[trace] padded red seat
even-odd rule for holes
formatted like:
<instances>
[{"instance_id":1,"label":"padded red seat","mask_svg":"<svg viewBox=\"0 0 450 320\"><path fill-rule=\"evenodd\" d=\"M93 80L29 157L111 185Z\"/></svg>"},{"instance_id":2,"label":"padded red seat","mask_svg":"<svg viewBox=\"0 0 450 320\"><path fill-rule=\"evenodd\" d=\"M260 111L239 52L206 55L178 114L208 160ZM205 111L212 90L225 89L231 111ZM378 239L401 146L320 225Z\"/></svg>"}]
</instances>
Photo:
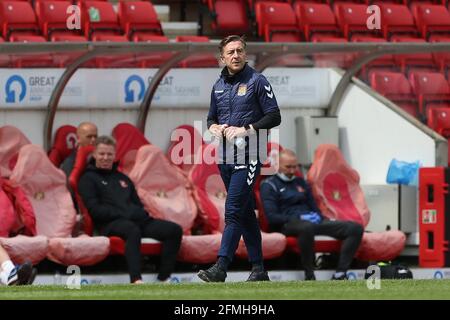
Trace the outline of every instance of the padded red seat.
<instances>
[{"instance_id":1,"label":"padded red seat","mask_svg":"<svg viewBox=\"0 0 450 320\"><path fill-rule=\"evenodd\" d=\"M327 218L346 221L352 221L361 224L364 228L368 224L370 217L370 212L365 201L364 194L359 184L359 174L348 165L339 149L334 145L324 144L319 146L316 150L313 164L308 172L307 180L311 186L314 197L323 215ZM391 260L398 256L404 248L406 237L401 231L393 230L382 232L364 233L361 245L355 257L366 260L379 260L384 259Z\"/></svg>"},{"instance_id":2,"label":"padded red seat","mask_svg":"<svg viewBox=\"0 0 450 320\"><path fill-rule=\"evenodd\" d=\"M64 160L73 152L77 145L77 136L76 134L77 128L71 125L62 126L56 131L53 145L48 154L50 161L58 168Z\"/></svg>"},{"instance_id":3,"label":"padded red seat","mask_svg":"<svg viewBox=\"0 0 450 320\"><path fill-rule=\"evenodd\" d=\"M12 126L6 126L0 127L0 176L8 178L16 164L18 156L19 151L21 148L23 146L31 143L29 139L18 129Z\"/></svg>"},{"instance_id":4,"label":"padded red seat","mask_svg":"<svg viewBox=\"0 0 450 320\"><path fill-rule=\"evenodd\" d=\"M180 168L184 173L187 176L195 163L201 161L202 151L202 147L205 143L200 133L192 125L180 125L171 133L171 143L169 146L167 153L167 157L172 164Z\"/></svg>"},{"instance_id":5,"label":"padded red seat","mask_svg":"<svg viewBox=\"0 0 450 320\"><path fill-rule=\"evenodd\" d=\"M189 179L193 187L193 193L197 203L204 227L204 233L222 233L225 225L225 210L226 190L216 163L213 160L215 156L215 149L214 145L207 145L203 150L203 158L208 160L194 166L190 172ZM269 233L262 231L261 234L262 238L263 258L268 259L278 257L283 253L286 247L286 238L283 234L277 233ZM245 258L248 256L242 237L235 255L241 258Z\"/></svg>"},{"instance_id":6,"label":"padded red seat","mask_svg":"<svg viewBox=\"0 0 450 320\"><path fill-rule=\"evenodd\" d=\"M130 172L134 165L138 149L144 145L151 144L141 132L134 126L128 123L120 123L113 128L112 135L116 140L116 161L120 161L119 164L119 170L126 174Z\"/></svg>"},{"instance_id":7,"label":"padded red seat","mask_svg":"<svg viewBox=\"0 0 450 320\"><path fill-rule=\"evenodd\" d=\"M92 265L104 259L109 251L109 240L105 237L82 237L72 238L72 234L76 221L76 213L70 193L67 188L67 179L64 173L53 165L42 148L35 145L29 144L20 149L17 163L10 177L12 184L21 187L33 207L36 219L37 234L49 237L49 249L46 257L53 261L65 265Z\"/></svg>"},{"instance_id":8,"label":"padded red seat","mask_svg":"<svg viewBox=\"0 0 450 320\"><path fill-rule=\"evenodd\" d=\"M92 219L81 198L78 192L78 182L87 164L86 160L89 154L93 152L95 146L85 146L78 149L74 167L69 178L70 185L75 194L78 207L82 214L84 231L88 235L92 235L94 231ZM140 250L143 255L157 255L161 253L161 243L158 241L150 238L146 238L141 240L141 246ZM109 237L109 255L123 255L125 251L125 242L121 238L112 236L114 237Z\"/></svg>"}]
</instances>

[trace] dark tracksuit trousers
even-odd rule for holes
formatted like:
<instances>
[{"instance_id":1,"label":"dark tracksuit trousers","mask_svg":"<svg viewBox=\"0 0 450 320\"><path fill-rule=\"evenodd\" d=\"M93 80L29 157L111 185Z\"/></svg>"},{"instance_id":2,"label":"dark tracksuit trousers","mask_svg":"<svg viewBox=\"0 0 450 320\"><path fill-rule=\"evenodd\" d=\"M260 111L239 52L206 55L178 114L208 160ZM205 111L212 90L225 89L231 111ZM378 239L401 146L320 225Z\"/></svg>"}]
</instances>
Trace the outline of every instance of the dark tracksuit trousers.
<instances>
[{"instance_id":1,"label":"dark tracksuit trousers","mask_svg":"<svg viewBox=\"0 0 450 320\"><path fill-rule=\"evenodd\" d=\"M314 269L314 235L326 235L337 239L342 240L340 255L336 272L346 272L350 266L353 258L360 244L363 233L363 227L358 223L347 221L337 221L325 220L318 224L314 224L308 221L297 219L293 219L284 224L280 231L287 236L294 236L298 237L298 243L301 250L302 265L307 276L312 274Z\"/></svg>"},{"instance_id":2,"label":"dark tracksuit trousers","mask_svg":"<svg viewBox=\"0 0 450 320\"><path fill-rule=\"evenodd\" d=\"M241 237L243 237L249 256L249 261L253 264L263 263L262 253L261 234L259 226L254 210L254 206L253 189L256 179L260 172L260 163L254 160L244 168L238 168L243 166L232 164L219 164L219 169L227 191L227 196L225 206L225 225L218 257L227 257L231 262L233 258Z\"/></svg>"},{"instance_id":3,"label":"dark tracksuit trousers","mask_svg":"<svg viewBox=\"0 0 450 320\"><path fill-rule=\"evenodd\" d=\"M179 225L170 221L148 218L146 221L138 224L128 219L118 219L108 223L100 229L101 234L107 236L117 236L125 240L125 255L129 271L131 282L141 279L140 265L141 261L141 254L140 250L142 238L152 238L162 242L161 262L158 277L159 280L166 280L174 270L177 254L180 246L182 235L182 230Z\"/></svg>"}]
</instances>

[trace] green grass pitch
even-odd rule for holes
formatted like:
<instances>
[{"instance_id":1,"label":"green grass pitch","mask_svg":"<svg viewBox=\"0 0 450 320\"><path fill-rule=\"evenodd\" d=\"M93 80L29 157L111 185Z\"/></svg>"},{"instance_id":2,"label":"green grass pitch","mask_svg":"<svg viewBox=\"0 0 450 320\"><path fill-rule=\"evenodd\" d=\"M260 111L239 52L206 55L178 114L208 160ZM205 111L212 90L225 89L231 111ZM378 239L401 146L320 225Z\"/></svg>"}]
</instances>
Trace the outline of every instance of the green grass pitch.
<instances>
[{"instance_id":1,"label":"green grass pitch","mask_svg":"<svg viewBox=\"0 0 450 320\"><path fill-rule=\"evenodd\" d=\"M394 299L398 300L417 299L450 299L450 279L442 280L381 280L380 289L368 289L366 281L315 281L263 282L247 283L243 282L221 283L190 283L168 284L118 285L84 285L79 289L69 289L63 286L46 286L0 287L0 299L37 299L41 300L64 299L91 300L138 299L155 300L255 300L326 299L344 299L353 300L364 299L368 300L381 299Z\"/></svg>"}]
</instances>

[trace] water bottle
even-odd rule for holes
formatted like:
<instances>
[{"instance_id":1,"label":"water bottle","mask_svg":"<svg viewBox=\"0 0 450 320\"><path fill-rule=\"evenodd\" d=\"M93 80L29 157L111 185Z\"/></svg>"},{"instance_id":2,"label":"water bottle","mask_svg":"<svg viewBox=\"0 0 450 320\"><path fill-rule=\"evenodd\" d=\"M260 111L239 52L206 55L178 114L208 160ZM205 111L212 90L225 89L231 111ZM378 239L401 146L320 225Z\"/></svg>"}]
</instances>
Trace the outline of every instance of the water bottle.
<instances>
[{"instance_id":1,"label":"water bottle","mask_svg":"<svg viewBox=\"0 0 450 320\"><path fill-rule=\"evenodd\" d=\"M244 149L246 145L246 142L244 137L238 137L237 139L236 137L235 145L236 145L238 149Z\"/></svg>"}]
</instances>

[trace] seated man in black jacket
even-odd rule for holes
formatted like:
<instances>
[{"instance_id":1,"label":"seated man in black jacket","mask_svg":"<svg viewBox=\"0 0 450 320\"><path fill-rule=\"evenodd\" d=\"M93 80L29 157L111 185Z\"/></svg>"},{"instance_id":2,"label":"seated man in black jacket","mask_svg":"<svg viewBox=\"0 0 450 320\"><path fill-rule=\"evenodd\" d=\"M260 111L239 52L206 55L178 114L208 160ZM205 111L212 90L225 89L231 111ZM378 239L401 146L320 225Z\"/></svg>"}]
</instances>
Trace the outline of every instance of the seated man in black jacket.
<instances>
[{"instance_id":1,"label":"seated man in black jacket","mask_svg":"<svg viewBox=\"0 0 450 320\"><path fill-rule=\"evenodd\" d=\"M298 243L301 250L302 264L305 271L305 280L315 280L314 269L314 235L321 235L330 236L342 240L341 251L337 269L332 279L337 280L346 279L346 273L359 246L363 232L363 226L354 222L329 220L323 217L314 200L311 189L304 179L296 176L295 173L298 168L296 156L293 151L285 149L279 153L279 173L263 181L261 185L261 196L266 216L272 231L278 231L288 236L298 236Z\"/></svg>"},{"instance_id":2,"label":"seated man in black jacket","mask_svg":"<svg viewBox=\"0 0 450 320\"><path fill-rule=\"evenodd\" d=\"M118 236L126 241L125 254L129 270L131 283L142 283L140 263L141 257L140 248L142 236L156 239L162 242L161 264L158 276L158 280L167 282L174 269L177 255L180 246L182 235L182 228L176 223L152 218L145 210L139 198L133 183L129 177L117 170L117 165L114 161L116 152L114 139L107 136L100 136L96 142L96 147L90 162L79 182L79 192L83 201L93 220L95 226L104 236Z\"/></svg>"}]
</instances>

